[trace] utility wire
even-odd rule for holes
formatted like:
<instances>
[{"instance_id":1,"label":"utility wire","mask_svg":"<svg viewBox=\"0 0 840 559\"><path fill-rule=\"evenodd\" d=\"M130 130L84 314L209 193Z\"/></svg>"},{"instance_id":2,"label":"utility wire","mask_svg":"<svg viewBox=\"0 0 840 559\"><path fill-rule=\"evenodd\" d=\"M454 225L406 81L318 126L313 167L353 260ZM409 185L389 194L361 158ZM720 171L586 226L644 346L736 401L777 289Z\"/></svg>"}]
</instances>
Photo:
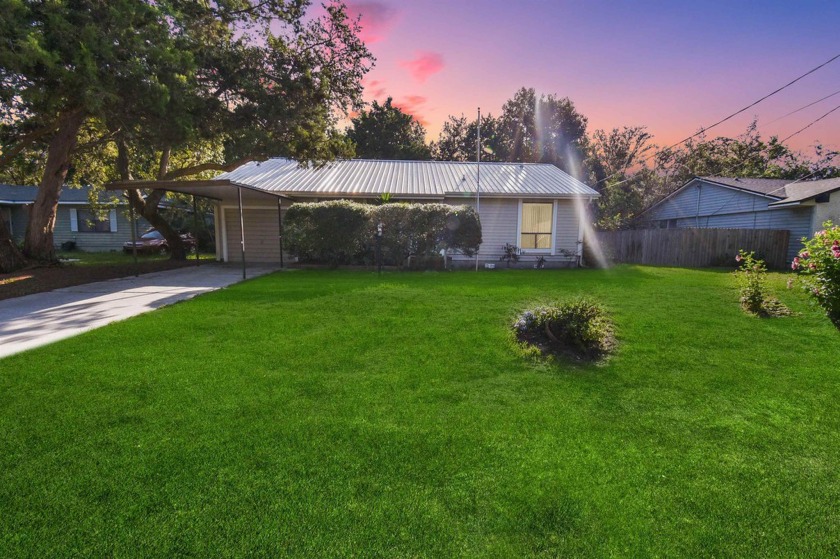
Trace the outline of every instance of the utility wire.
<instances>
[{"instance_id":1,"label":"utility wire","mask_svg":"<svg viewBox=\"0 0 840 559\"><path fill-rule=\"evenodd\" d=\"M839 105L829 111L808 124L804 127L791 134L779 142L783 143L789 139L797 135L810 127L839 109L840 109L840 105Z\"/></svg>"},{"instance_id":2,"label":"utility wire","mask_svg":"<svg viewBox=\"0 0 840 559\"><path fill-rule=\"evenodd\" d=\"M801 80L807 76L817 71L840 57L840 54L836 54L830 59L815 67L754 102L716 122L709 126L701 128L698 132L689 136L684 139L665 148L639 161L639 163L643 163L665 151L669 150L682 144L729 120L771 97ZM596 182L595 185L597 185L621 173L616 173Z\"/></svg>"},{"instance_id":3,"label":"utility wire","mask_svg":"<svg viewBox=\"0 0 840 559\"><path fill-rule=\"evenodd\" d=\"M840 94L840 89L834 92L806 105L785 114L779 117L764 124L767 125L774 123L787 117L803 110L810 107L838 94Z\"/></svg>"}]
</instances>

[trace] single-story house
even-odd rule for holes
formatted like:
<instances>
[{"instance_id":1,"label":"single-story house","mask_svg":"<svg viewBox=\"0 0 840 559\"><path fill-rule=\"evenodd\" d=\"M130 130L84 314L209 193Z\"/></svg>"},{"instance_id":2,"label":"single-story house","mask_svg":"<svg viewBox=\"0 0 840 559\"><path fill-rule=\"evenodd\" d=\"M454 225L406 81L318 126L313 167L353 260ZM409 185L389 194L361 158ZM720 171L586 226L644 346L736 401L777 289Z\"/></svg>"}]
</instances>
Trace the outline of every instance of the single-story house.
<instances>
[{"instance_id":1,"label":"single-story house","mask_svg":"<svg viewBox=\"0 0 840 559\"><path fill-rule=\"evenodd\" d=\"M156 186L179 192L203 196L215 200L216 259L227 262L278 262L281 257L282 218L287 208L293 203L343 199L374 202L387 193L392 201L445 203L478 206L483 239L478 258L480 263L499 263L506 243L518 246L522 252L521 265L530 267L541 255L549 266L575 266L581 262L586 203L598 196L597 192L558 168L548 164L481 163L479 192L478 164L466 162L426 161L340 160L321 167L303 166L291 159L274 158L260 162L252 162L207 181L174 181ZM110 189L151 187L141 182L112 184ZM453 263L473 262L463 255L453 255Z\"/></svg>"},{"instance_id":2,"label":"single-story house","mask_svg":"<svg viewBox=\"0 0 840 559\"><path fill-rule=\"evenodd\" d=\"M54 234L54 243L57 249L66 241L74 241L78 249L91 252L121 250L124 242L131 240L131 232L130 221L124 210L115 208L112 200L113 194L102 194L98 200L104 204L111 201L111 208L102 210L91 207L89 196L89 188L78 188L64 187L61 192L58 205ZM30 205L34 202L38 188L34 186L10 185L0 184L0 216L8 225L13 239L19 242L23 240L28 222ZM149 224L139 217L137 221L138 234L149 228ZM121 200L116 206L125 205Z\"/></svg>"},{"instance_id":3,"label":"single-story house","mask_svg":"<svg viewBox=\"0 0 840 559\"><path fill-rule=\"evenodd\" d=\"M642 214L641 221L648 226L664 228L725 228L780 229L789 231L788 260L792 259L802 248L801 238L812 236L814 232L820 230L825 220L840 221L840 178L798 182L786 179L741 178L721 177L695 177L673 193L649 208Z\"/></svg>"}]
</instances>

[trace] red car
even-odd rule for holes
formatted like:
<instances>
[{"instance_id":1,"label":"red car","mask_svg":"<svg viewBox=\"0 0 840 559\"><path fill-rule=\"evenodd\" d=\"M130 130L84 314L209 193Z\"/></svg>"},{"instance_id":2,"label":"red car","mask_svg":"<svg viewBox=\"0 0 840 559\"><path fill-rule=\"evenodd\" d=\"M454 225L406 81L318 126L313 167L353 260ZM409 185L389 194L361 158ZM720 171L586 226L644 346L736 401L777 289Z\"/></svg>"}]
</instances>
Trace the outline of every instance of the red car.
<instances>
[{"instance_id":1,"label":"red car","mask_svg":"<svg viewBox=\"0 0 840 559\"><path fill-rule=\"evenodd\" d=\"M129 241L124 243L123 248L124 252L128 253L132 253L135 246L138 254L149 254L158 253L162 254L169 251L168 244L163 234L155 229L151 229L138 238L136 243ZM188 233L179 235L188 251L194 251L197 244L195 238Z\"/></svg>"}]
</instances>

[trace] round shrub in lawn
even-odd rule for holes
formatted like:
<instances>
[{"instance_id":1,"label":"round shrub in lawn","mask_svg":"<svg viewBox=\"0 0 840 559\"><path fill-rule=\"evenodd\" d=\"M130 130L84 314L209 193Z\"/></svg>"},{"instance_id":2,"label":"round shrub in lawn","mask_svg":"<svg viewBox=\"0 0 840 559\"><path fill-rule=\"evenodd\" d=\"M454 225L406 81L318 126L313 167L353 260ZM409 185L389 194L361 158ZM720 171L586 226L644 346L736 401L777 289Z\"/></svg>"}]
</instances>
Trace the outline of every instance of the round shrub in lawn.
<instances>
[{"instance_id":1,"label":"round shrub in lawn","mask_svg":"<svg viewBox=\"0 0 840 559\"><path fill-rule=\"evenodd\" d=\"M523 311L514 322L513 329L519 341L538 350L545 355L552 355L580 360L597 360L609 355L615 344L612 323L602 306L588 299L579 299L545 306L539 306Z\"/></svg>"}]
</instances>

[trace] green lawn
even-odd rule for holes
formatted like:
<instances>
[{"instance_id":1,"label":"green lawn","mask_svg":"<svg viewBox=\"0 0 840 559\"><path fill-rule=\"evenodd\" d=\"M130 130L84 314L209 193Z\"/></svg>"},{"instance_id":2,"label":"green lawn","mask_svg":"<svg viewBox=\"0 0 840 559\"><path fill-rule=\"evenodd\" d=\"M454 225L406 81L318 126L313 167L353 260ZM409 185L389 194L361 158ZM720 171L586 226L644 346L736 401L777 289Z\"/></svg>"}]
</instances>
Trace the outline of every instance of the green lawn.
<instances>
[{"instance_id":1,"label":"green lawn","mask_svg":"<svg viewBox=\"0 0 840 559\"><path fill-rule=\"evenodd\" d=\"M517 271L383 274L305 271L274 274L0 362L0 556L220 557L224 556L385 557L648 557L826 557L840 554L840 335L800 291L784 289L785 275L770 275L774 291L799 315L782 319L757 319L741 313L731 273L623 266L613 271ZM613 312L620 344L617 354L604 366L545 365L521 360L506 329L515 310L538 300L580 294L593 295Z\"/></svg>"}]
</instances>

